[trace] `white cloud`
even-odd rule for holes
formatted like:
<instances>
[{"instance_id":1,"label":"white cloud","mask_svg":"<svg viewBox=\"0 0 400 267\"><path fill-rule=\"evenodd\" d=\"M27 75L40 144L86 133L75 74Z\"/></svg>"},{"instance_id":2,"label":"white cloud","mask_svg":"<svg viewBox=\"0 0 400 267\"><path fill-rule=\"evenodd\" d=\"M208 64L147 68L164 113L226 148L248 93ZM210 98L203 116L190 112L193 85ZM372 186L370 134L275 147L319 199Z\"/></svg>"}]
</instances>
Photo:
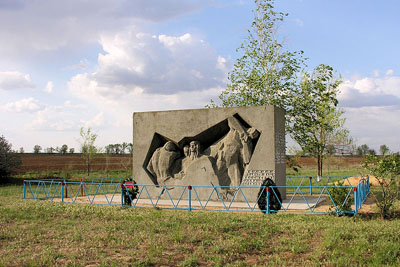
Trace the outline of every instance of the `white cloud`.
<instances>
[{"instance_id":1,"label":"white cloud","mask_svg":"<svg viewBox=\"0 0 400 267\"><path fill-rule=\"evenodd\" d=\"M393 76L393 71L389 70L383 77L379 76L380 71L375 71L373 77L356 77L352 79L346 80L339 86L340 92L339 97L340 105L344 107L352 107L375 106L394 106L392 105L400 106L400 76Z\"/></svg>"},{"instance_id":2,"label":"white cloud","mask_svg":"<svg viewBox=\"0 0 400 267\"><path fill-rule=\"evenodd\" d=\"M104 123L104 112L100 112L91 119L86 121L84 120L80 120L80 121L83 126L84 127L88 128L89 127L98 127L103 125Z\"/></svg>"},{"instance_id":3,"label":"white cloud","mask_svg":"<svg viewBox=\"0 0 400 267\"><path fill-rule=\"evenodd\" d=\"M45 88L44 87L44 91L48 93L52 93L54 87L54 83L52 81L48 81Z\"/></svg>"},{"instance_id":4,"label":"white cloud","mask_svg":"<svg viewBox=\"0 0 400 267\"><path fill-rule=\"evenodd\" d=\"M230 67L230 60L218 55L210 45L190 34L184 34L179 36L153 35L130 30L113 35L104 35L100 41L105 53L98 56L98 66L94 72L86 72L73 76L68 83L69 90L77 97L97 108L97 118L81 120L81 124L88 125L103 125L104 129L119 129L118 133L124 133L129 136L131 132L133 112L142 111L179 109L190 108L201 108L222 91L226 83L226 75ZM102 116L105 117L102 123Z\"/></svg>"},{"instance_id":5,"label":"white cloud","mask_svg":"<svg viewBox=\"0 0 400 267\"><path fill-rule=\"evenodd\" d=\"M383 106L379 107L375 106L370 107L359 107L355 108L353 107L345 108L346 125L350 130L351 135L356 138L358 145L363 144L367 144L371 147L378 149L380 145L387 144L392 151L399 151L400 147L398 135L400 131L400 122L398 119L400 116L400 106Z\"/></svg>"},{"instance_id":6,"label":"white cloud","mask_svg":"<svg viewBox=\"0 0 400 267\"><path fill-rule=\"evenodd\" d=\"M35 87L31 80L30 75L28 74L24 74L20 72L16 71L7 71L5 72L0 72L0 89L6 90L27 89L31 89Z\"/></svg>"},{"instance_id":7,"label":"white cloud","mask_svg":"<svg viewBox=\"0 0 400 267\"><path fill-rule=\"evenodd\" d=\"M76 104L69 100L66 100L64 103L64 107L68 108L77 109L83 109L87 108L87 106L83 104Z\"/></svg>"},{"instance_id":8,"label":"white cloud","mask_svg":"<svg viewBox=\"0 0 400 267\"><path fill-rule=\"evenodd\" d=\"M103 97L105 101L114 101L125 97L129 94L133 97L138 97L144 94L169 95L179 92L200 91L225 86L225 79L229 64L225 58L217 55L215 50L205 42L196 38L189 34L185 34L181 36L170 36L162 35L156 36L144 33L137 33L131 30L112 35L103 35L100 42L106 53L98 55L98 66L96 72L78 74L71 79L68 85L70 90L78 97L90 98L94 96Z\"/></svg>"},{"instance_id":9,"label":"white cloud","mask_svg":"<svg viewBox=\"0 0 400 267\"><path fill-rule=\"evenodd\" d=\"M56 131L60 132L65 131L79 131L80 127L85 127L94 126L98 127L102 126L105 120L103 111L97 114L93 111L94 107L88 108L88 105L74 103L68 99L63 105L59 105L47 106L38 111L30 121L25 124L25 130L32 131Z\"/></svg>"},{"instance_id":10,"label":"white cloud","mask_svg":"<svg viewBox=\"0 0 400 267\"><path fill-rule=\"evenodd\" d=\"M351 79L345 80L340 86L339 105L344 108L345 112L344 116L347 118L346 125L349 129L352 136L356 138L358 144L367 144L371 147L378 149L380 145L387 144L394 151L400 151L400 146L398 139L398 132L400 132L400 122L398 119L400 115L400 77L394 76L393 71L380 71L376 70L371 77L363 77L355 76Z\"/></svg>"},{"instance_id":11,"label":"white cloud","mask_svg":"<svg viewBox=\"0 0 400 267\"><path fill-rule=\"evenodd\" d=\"M184 14L191 13L201 10L204 6L210 4L210 1L192 0L165 0L161 1L151 0L115 0L111 1L105 0L98 0L94 2L83 0L58 1L52 0L20 1L16 0L3 2L0 2L0 56L6 56L10 55L23 57L30 56L38 52L49 52L72 46L96 43L100 33L118 31L129 25L142 25L149 22L162 22Z\"/></svg>"},{"instance_id":12,"label":"white cloud","mask_svg":"<svg viewBox=\"0 0 400 267\"><path fill-rule=\"evenodd\" d=\"M8 103L4 106L1 108L3 109L10 112L33 112L38 111L43 109L45 107L40 102L32 97L28 98L22 99L21 100L14 102Z\"/></svg>"},{"instance_id":13,"label":"white cloud","mask_svg":"<svg viewBox=\"0 0 400 267\"><path fill-rule=\"evenodd\" d=\"M88 67L89 63L90 62L86 59L81 59L83 60L80 60L78 64L74 64L69 66L64 67L62 70L84 70Z\"/></svg>"}]
</instances>

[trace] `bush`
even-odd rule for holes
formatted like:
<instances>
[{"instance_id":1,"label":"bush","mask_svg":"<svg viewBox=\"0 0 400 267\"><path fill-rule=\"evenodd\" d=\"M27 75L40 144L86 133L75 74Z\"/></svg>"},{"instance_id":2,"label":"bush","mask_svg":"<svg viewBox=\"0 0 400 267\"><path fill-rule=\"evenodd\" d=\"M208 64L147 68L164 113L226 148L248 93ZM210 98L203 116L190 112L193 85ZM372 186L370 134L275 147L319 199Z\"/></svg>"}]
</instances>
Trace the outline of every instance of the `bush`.
<instances>
[{"instance_id":1,"label":"bush","mask_svg":"<svg viewBox=\"0 0 400 267\"><path fill-rule=\"evenodd\" d=\"M21 164L21 160L20 156L11 149L12 145L8 143L8 141L3 137L5 136L1 136L0 139L0 183L5 181L5 178L9 177L14 173L15 169L20 168Z\"/></svg>"},{"instance_id":2,"label":"bush","mask_svg":"<svg viewBox=\"0 0 400 267\"><path fill-rule=\"evenodd\" d=\"M338 215L339 216L346 214L346 212L352 211L351 205L352 205L351 191L349 195L350 188L344 187L344 182L342 181L338 181L336 185L338 187L329 188L329 193L334 203L335 204L330 207L330 211L334 214Z\"/></svg>"},{"instance_id":3,"label":"bush","mask_svg":"<svg viewBox=\"0 0 400 267\"><path fill-rule=\"evenodd\" d=\"M377 207L379 208L381 217L384 218L389 218L392 211L394 202L398 199L400 191L400 156L397 154L393 154L391 155L382 157L374 155L367 155L366 160L362 163L364 168L370 172L370 174L374 175L379 185L379 192L375 192L372 189L371 191L376 201Z\"/></svg>"}]
</instances>

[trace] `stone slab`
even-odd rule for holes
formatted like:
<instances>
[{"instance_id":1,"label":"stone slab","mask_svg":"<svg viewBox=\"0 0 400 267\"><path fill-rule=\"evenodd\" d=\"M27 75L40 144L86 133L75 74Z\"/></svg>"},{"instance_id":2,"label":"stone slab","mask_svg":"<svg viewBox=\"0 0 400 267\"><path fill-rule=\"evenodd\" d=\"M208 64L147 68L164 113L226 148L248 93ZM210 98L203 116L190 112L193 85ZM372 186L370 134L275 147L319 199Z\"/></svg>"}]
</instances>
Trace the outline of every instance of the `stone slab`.
<instances>
[{"instance_id":1,"label":"stone slab","mask_svg":"<svg viewBox=\"0 0 400 267\"><path fill-rule=\"evenodd\" d=\"M240 185L253 186L260 186L266 178L270 178L279 186L285 186L286 181L285 154L285 127L284 110L273 106L259 106L255 107L242 107L146 112L133 113L133 177L138 184L159 184L171 186L177 185L230 186ZM208 189L198 191L201 199L206 199L209 195ZM246 194L252 201L258 196L258 189L253 189L253 193ZM151 197L159 195L159 190L155 187L149 189ZM281 195L284 199L286 195L285 189L281 188ZM179 198L178 193L172 197Z\"/></svg>"}]
</instances>

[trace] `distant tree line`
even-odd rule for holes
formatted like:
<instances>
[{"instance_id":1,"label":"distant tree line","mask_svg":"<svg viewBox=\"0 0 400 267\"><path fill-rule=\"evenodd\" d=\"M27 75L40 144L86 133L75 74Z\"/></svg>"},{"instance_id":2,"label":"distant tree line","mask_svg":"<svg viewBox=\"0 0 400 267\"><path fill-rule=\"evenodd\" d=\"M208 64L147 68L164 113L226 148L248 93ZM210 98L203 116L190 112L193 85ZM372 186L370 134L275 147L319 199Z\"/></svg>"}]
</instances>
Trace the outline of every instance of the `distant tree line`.
<instances>
[{"instance_id":1,"label":"distant tree line","mask_svg":"<svg viewBox=\"0 0 400 267\"><path fill-rule=\"evenodd\" d=\"M33 148L33 153L38 154L38 153L42 153L42 149L43 151L43 153L54 154L54 153L61 154L65 154L69 153L71 154L75 153L75 149L73 148L68 148L68 145L64 144L60 147L48 147L44 149L44 151L40 145L35 145ZM24 153L23 148L20 148L20 153Z\"/></svg>"},{"instance_id":2,"label":"distant tree line","mask_svg":"<svg viewBox=\"0 0 400 267\"><path fill-rule=\"evenodd\" d=\"M374 155L387 156L391 154L400 154L400 152L395 152L390 150L388 146L384 144L379 146L378 153L375 149L371 148L366 144L364 144L357 146L352 143L347 144L335 145L329 144L326 146L324 156L345 156L343 155L356 156L364 157L367 155ZM312 154L304 152L305 151L300 150L295 147L289 147L288 151L288 155L307 156L313 156Z\"/></svg>"},{"instance_id":3,"label":"distant tree line","mask_svg":"<svg viewBox=\"0 0 400 267\"><path fill-rule=\"evenodd\" d=\"M124 142L120 144L110 144L106 146L105 147L105 153L110 154L132 154L133 150L133 145L132 143L128 143Z\"/></svg>"},{"instance_id":4,"label":"distant tree line","mask_svg":"<svg viewBox=\"0 0 400 267\"><path fill-rule=\"evenodd\" d=\"M133 149L133 145L132 143L122 142L124 143L110 144L104 147L104 150L100 148L96 149L96 153L104 153L112 155L113 154L132 154ZM75 153L75 149L73 148L69 148L68 145L64 144L60 147L48 147L44 149L39 145L35 145L33 148L33 153L37 154L39 153L56 154L54 153L61 154L71 154ZM19 150L14 152L24 153L24 149L22 147ZM84 149L85 149L84 145L80 150L80 153L85 153Z\"/></svg>"},{"instance_id":5,"label":"distant tree line","mask_svg":"<svg viewBox=\"0 0 400 267\"><path fill-rule=\"evenodd\" d=\"M357 156L376 155L377 155L377 152L375 151L376 150L371 148L366 144L364 144L357 147L355 153ZM390 154L391 152L388 146L384 144L379 146L379 155L386 156Z\"/></svg>"}]
</instances>

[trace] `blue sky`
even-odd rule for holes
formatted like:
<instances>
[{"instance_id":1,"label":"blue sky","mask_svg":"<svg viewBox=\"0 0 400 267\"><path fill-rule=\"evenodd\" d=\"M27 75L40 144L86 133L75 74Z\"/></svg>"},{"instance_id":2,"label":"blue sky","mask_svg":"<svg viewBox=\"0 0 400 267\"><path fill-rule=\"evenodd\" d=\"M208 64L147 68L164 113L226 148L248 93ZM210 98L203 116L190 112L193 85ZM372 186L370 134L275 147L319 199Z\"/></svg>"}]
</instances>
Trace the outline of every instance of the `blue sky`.
<instances>
[{"instance_id":1,"label":"blue sky","mask_svg":"<svg viewBox=\"0 0 400 267\"><path fill-rule=\"evenodd\" d=\"M13 145L14 150L22 147L29 153L36 143L44 148L64 145L78 148L79 127L90 127L99 134L98 144L121 143L132 139L132 113L136 111L162 110L188 108L201 108L225 88L227 74L238 56L236 49L246 37L252 18L253 1L239 0L158 0L99 0L95 1L77 0L64 1L46 0L0 0L0 131ZM365 143L378 150L380 144L387 144L392 151L399 151L400 114L399 19L400 2L393 0L382 1L362 0L278 0L275 5L277 10L290 13L279 29L279 34L284 40L288 50L303 50L310 70L320 63L332 65L343 78L339 97L340 105L345 111L346 125L359 145Z\"/></svg>"}]
</instances>

